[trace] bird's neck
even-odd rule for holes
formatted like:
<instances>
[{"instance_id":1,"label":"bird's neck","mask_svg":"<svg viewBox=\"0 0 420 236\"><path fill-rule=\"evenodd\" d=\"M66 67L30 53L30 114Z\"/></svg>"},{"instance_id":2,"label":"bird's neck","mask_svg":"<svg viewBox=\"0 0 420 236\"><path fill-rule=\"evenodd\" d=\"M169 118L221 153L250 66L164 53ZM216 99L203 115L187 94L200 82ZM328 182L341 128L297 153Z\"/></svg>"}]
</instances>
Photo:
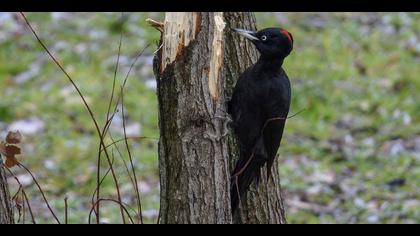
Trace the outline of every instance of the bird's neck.
<instances>
[{"instance_id":1,"label":"bird's neck","mask_svg":"<svg viewBox=\"0 0 420 236\"><path fill-rule=\"evenodd\" d=\"M281 72L282 70L282 66L284 61L284 57L272 57L261 55L259 59L256 64L257 68L262 71L266 72L270 72L274 74L277 74Z\"/></svg>"}]
</instances>

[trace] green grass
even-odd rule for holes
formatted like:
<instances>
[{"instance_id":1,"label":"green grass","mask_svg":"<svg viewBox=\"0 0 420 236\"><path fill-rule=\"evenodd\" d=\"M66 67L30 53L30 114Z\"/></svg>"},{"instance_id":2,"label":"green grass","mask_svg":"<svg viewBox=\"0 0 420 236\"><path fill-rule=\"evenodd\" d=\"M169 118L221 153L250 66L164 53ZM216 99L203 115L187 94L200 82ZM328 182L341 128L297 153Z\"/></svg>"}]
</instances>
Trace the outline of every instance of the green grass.
<instances>
[{"instance_id":1,"label":"green grass","mask_svg":"<svg viewBox=\"0 0 420 236\"><path fill-rule=\"evenodd\" d=\"M286 13L280 14L257 13L258 27L282 26L293 34L295 42L294 52L287 58L284 66L292 82L293 88L292 114L304 108L302 113L288 121L285 136L280 151L281 161L280 172L285 193L289 223L373 222L392 223L419 223L420 216L419 203L420 184L419 151L411 147L410 141L420 137L420 80L419 51L409 43L414 36L419 42L420 14L375 14L379 21L370 25L364 22L365 13ZM8 124L17 120L36 117L46 122L44 131L32 136L24 136L24 154L21 159L36 175L52 204L63 219L64 197L69 196L70 223L87 222L91 194L95 188L98 139L92 122L80 99L65 77L41 49L29 31L25 30L0 44L0 122ZM120 13L83 13L71 14L66 18L53 19L50 13L27 13L29 20L81 89L92 107L100 125L104 124L118 49L119 31L124 30L121 66L117 78L120 85L132 60L146 44L151 44L144 54L151 56L160 34L145 23L146 17L162 20L162 13L126 13L124 20L119 20ZM154 90L147 87L144 81L153 78L150 66L140 62L131 73L125 95L126 110L128 121L141 123L140 135L153 138L130 142L139 179L148 191L142 191L143 210L159 210L157 148L158 128L157 119L157 98ZM53 222L45 208L35 187L32 183L27 188L40 222ZM123 195L133 204L134 196L122 162L116 164ZM21 84L15 82L15 76L26 71L38 59L40 71L32 78ZM103 216L110 222L120 222L118 206L108 203L103 203ZM116 197L112 179L108 178L103 185L102 196ZM406 148L392 156L387 145L396 140L401 140ZM385 184L395 178L405 178L406 185L392 189ZM310 208L301 207L294 201L309 203ZM155 217L148 217L145 222L155 222ZM312 24L317 21L323 22L319 27ZM320 210L312 206L323 206L326 210ZM404 117L410 116L410 122L404 122ZM114 139L122 138L121 134L116 133ZM24 174L19 169L13 169L18 174ZM389 34L388 28L398 30ZM119 150L126 150L121 142ZM108 167L103 160L104 170Z\"/></svg>"}]
</instances>

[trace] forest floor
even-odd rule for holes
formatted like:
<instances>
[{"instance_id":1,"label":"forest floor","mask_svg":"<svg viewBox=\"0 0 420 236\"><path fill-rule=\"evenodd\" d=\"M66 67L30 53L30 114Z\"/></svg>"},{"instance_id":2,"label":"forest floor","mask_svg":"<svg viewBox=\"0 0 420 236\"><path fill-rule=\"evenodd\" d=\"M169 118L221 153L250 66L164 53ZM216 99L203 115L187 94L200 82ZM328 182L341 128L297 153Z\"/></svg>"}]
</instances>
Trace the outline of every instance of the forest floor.
<instances>
[{"instance_id":1,"label":"forest floor","mask_svg":"<svg viewBox=\"0 0 420 236\"><path fill-rule=\"evenodd\" d=\"M275 26L284 27L294 35L295 51L287 58L284 67L291 79L293 90L292 114L304 109L302 113L289 120L280 151L280 174L285 195L287 217L290 223L420 223L420 68L420 13L257 13L257 21L260 28ZM92 195L95 189L98 142L95 128L79 97L69 82L42 50L20 17L11 13L0 13L0 140L4 139L7 131L19 129L23 135L23 154L18 159L33 172L60 219L64 218L64 198L68 197L69 223L87 223ZM132 62L141 49L150 44L133 69L124 94L127 136L145 138L129 140L138 177L145 223L156 223L159 207L159 183L157 153L158 123L156 85L152 70L153 54L160 34L146 25L145 19L149 17L159 20L164 16L160 13L127 13L121 18L121 13L27 13L28 19L48 46L59 59L81 89L100 123L104 126L112 86L121 29L124 32L117 81L119 87ZM15 166L13 171L27 191L37 222L54 222L29 174ZM124 166L115 148L115 168L124 202L135 208L135 195ZM102 203L102 222L121 222L119 207L108 203ZM118 112L109 129L115 141L123 137L121 112ZM102 185L101 196L116 198L115 188L112 178L107 178ZM127 158L123 141L119 145L122 157ZM15 181L10 177L13 193L17 188ZM108 166L103 162L103 171Z\"/></svg>"}]
</instances>

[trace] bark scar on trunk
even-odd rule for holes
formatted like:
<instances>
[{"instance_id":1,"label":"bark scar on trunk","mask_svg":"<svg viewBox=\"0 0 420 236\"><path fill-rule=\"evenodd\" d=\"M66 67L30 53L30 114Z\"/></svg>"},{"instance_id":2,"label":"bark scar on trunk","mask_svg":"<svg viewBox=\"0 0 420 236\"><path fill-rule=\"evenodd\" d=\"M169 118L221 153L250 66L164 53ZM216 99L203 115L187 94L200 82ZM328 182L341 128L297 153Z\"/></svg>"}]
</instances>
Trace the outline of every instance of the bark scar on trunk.
<instances>
[{"instance_id":1,"label":"bark scar on trunk","mask_svg":"<svg viewBox=\"0 0 420 236\"><path fill-rule=\"evenodd\" d=\"M222 70L224 63L224 50L223 43L225 25L226 25L224 21L222 12L214 13L214 33L213 37L210 64L209 75L208 80L210 95L214 101L218 101L220 97L219 87L219 83L221 76Z\"/></svg>"},{"instance_id":2,"label":"bark scar on trunk","mask_svg":"<svg viewBox=\"0 0 420 236\"><path fill-rule=\"evenodd\" d=\"M198 32L192 32L192 29L197 29L194 31L200 30L201 20L200 13L194 12L185 13L181 12L171 12L165 14L163 37L163 43L161 63L161 73L165 70L166 66L170 64L176 60L181 54L184 48L188 46L197 36Z\"/></svg>"}]
</instances>

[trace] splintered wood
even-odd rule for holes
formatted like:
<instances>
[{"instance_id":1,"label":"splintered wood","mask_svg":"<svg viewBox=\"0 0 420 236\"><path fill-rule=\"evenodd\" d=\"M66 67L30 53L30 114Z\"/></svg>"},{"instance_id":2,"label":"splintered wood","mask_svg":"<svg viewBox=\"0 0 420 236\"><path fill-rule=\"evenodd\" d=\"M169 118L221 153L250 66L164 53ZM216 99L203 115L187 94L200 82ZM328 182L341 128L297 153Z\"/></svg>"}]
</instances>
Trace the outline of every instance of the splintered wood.
<instances>
[{"instance_id":1,"label":"splintered wood","mask_svg":"<svg viewBox=\"0 0 420 236\"><path fill-rule=\"evenodd\" d=\"M162 50L160 71L163 72L167 66L176 60L178 56L180 56L184 48L188 46L193 40L195 40L201 28L201 14L194 12L171 12L165 14L165 19L164 24L148 19L149 24L161 31L163 27L162 38ZM225 22L222 12L217 12L210 14L213 19L209 30L213 37L208 36L209 44L210 42L212 47L208 48L209 62L208 67L203 69L207 71L206 75L208 79L209 92L213 100L217 101L220 97L220 83L222 75L224 62L224 36Z\"/></svg>"},{"instance_id":2,"label":"splintered wood","mask_svg":"<svg viewBox=\"0 0 420 236\"><path fill-rule=\"evenodd\" d=\"M199 13L193 12L189 13L179 12L168 12L165 16L164 27L163 40L163 44L161 62L161 71L164 71L167 65L172 63L181 52L184 47L188 46L191 41L194 40L197 34L196 29L198 29L197 25L202 23L198 22L200 18Z\"/></svg>"},{"instance_id":3,"label":"splintered wood","mask_svg":"<svg viewBox=\"0 0 420 236\"><path fill-rule=\"evenodd\" d=\"M209 74L208 81L210 94L214 100L218 100L220 96L219 89L218 89L222 71L224 59L223 35L225 24L223 17L223 13L219 12L214 13L214 32L212 44L210 64Z\"/></svg>"}]
</instances>

